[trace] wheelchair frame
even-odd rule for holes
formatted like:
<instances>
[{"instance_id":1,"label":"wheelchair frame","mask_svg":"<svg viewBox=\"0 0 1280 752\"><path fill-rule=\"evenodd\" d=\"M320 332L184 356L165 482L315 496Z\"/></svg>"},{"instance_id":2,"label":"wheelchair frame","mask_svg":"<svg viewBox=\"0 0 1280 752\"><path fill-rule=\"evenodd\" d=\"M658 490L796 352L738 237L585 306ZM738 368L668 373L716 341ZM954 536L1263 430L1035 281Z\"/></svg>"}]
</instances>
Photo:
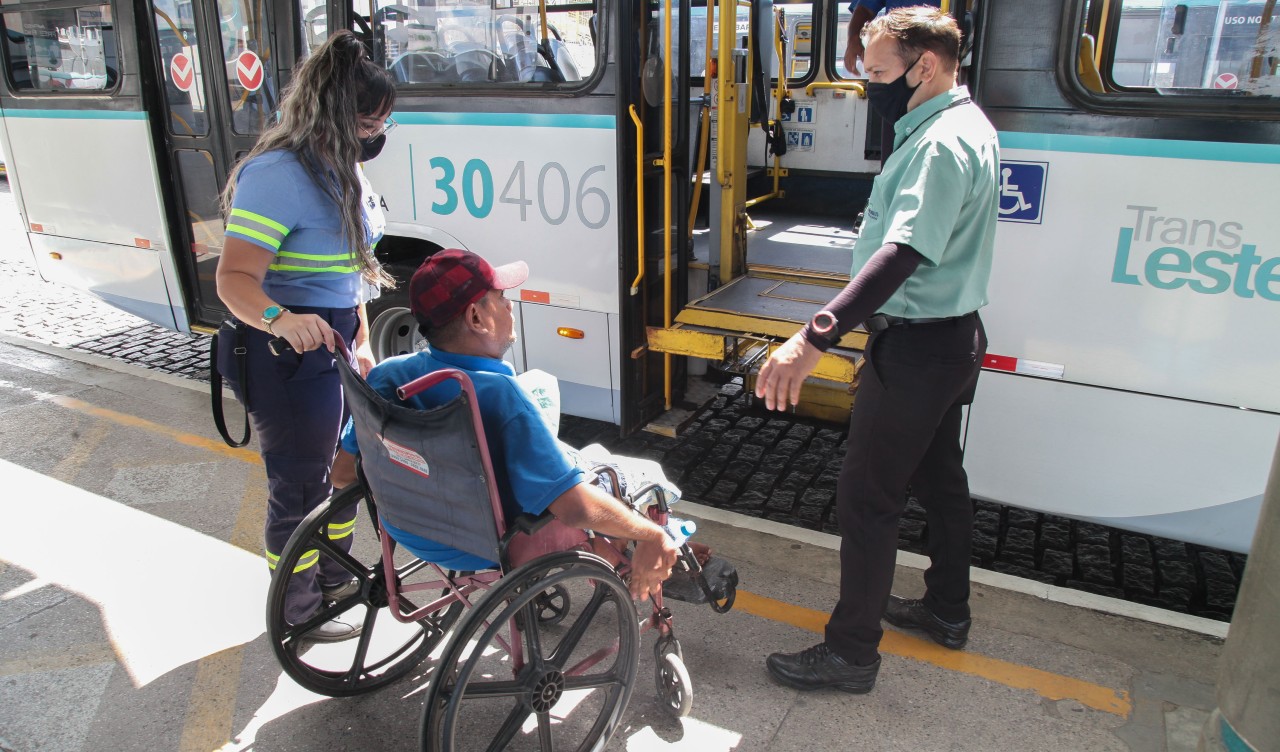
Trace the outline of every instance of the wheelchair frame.
<instances>
[{"instance_id":1,"label":"wheelchair frame","mask_svg":"<svg viewBox=\"0 0 1280 752\"><path fill-rule=\"evenodd\" d=\"M302 521L283 551L268 593L267 626L272 646L286 673L307 689L330 696L358 696L406 677L434 651L443 653L430 680L422 724L422 749L452 750L459 737L464 700L506 693L517 701L489 748L505 748L531 713L537 718L539 746L545 751L555 747L552 734L568 724L553 725L549 714L566 692L603 688L602 707L577 749L601 749L616 728L627 705L638 666L639 634L657 631L655 684L664 709L680 718L690 711L694 694L670 612L657 592L648 615L638 615L622 578L627 574L627 550L608 538L584 532L585 542L512 566L508 546L517 535L534 536L554 518L549 513L505 522L473 385L463 371L449 370L430 373L396 390L402 401L451 379L458 382L461 394L436 410L466 401L497 536L499 569L456 574L416 557L397 567L395 540L387 533L362 460L357 463L359 483L335 493ZM324 605L302 624L291 625L282 617L290 579L308 570L297 563L314 549L335 560L357 580L357 590ZM330 619L358 611L362 604L366 614L349 667L328 668L307 662L316 642L308 636ZM345 514L363 498L378 541L378 561L366 565L328 537L329 520ZM385 607L399 624L414 626L402 643L370 656L371 638L379 612ZM543 631L564 621L570 608L570 588L589 589L589 600L553 652L543 653ZM373 399L380 406L391 405L355 374L341 346L337 360L348 399ZM616 633L593 650L569 663L594 621L615 622ZM497 651L508 655L511 680L489 681L490 673L476 667ZM603 466L595 472L610 475L615 498L635 511L634 501L658 489L649 483L624 498L616 471ZM712 593L700 576L696 559L686 543L679 564L694 573L707 595ZM662 492L646 511L657 524L666 524L668 508ZM431 591L441 594L418 607L409 595ZM733 592L721 603L709 599L716 611L728 611ZM477 636L499 650L487 652L473 646ZM590 673L613 656L615 661L603 672ZM409 582L429 570L427 580Z\"/></svg>"}]
</instances>

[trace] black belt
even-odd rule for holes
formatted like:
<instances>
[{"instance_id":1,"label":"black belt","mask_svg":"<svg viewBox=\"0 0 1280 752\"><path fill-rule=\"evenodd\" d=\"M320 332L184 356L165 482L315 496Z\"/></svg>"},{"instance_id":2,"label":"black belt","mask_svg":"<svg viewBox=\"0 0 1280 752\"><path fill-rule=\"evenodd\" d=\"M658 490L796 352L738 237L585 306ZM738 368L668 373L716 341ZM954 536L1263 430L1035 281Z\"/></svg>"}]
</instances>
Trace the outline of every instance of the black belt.
<instances>
[{"instance_id":1,"label":"black belt","mask_svg":"<svg viewBox=\"0 0 1280 752\"><path fill-rule=\"evenodd\" d=\"M957 321L973 316L975 311L958 316L931 318L908 318L893 316L885 314L875 314L868 318L864 325L868 332L873 333L879 332L895 326L907 326L938 323L950 321Z\"/></svg>"}]
</instances>

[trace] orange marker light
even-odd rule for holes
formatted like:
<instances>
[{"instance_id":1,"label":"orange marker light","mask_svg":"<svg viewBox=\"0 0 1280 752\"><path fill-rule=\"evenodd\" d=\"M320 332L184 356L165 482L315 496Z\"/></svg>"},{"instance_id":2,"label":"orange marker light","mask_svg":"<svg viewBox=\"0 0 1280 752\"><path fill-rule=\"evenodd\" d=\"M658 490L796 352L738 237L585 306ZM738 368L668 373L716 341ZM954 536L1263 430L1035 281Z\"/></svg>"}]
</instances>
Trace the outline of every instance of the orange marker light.
<instances>
[{"instance_id":1,"label":"orange marker light","mask_svg":"<svg viewBox=\"0 0 1280 752\"><path fill-rule=\"evenodd\" d=\"M585 335L582 330L566 327L558 327L556 333L560 336L572 339L583 339Z\"/></svg>"},{"instance_id":2,"label":"orange marker light","mask_svg":"<svg viewBox=\"0 0 1280 752\"><path fill-rule=\"evenodd\" d=\"M55 252L50 252L50 256L52 260L58 261L62 260L63 257L61 253Z\"/></svg>"}]
</instances>

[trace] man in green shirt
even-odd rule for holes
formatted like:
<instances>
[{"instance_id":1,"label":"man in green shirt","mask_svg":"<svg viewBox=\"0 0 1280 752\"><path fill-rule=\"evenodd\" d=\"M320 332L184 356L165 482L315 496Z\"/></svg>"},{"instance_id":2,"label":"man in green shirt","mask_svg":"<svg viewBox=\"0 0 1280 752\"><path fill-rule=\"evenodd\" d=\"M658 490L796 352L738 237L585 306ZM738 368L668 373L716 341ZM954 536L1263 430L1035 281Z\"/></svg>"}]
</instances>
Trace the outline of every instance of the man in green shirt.
<instances>
[{"instance_id":1,"label":"man in green shirt","mask_svg":"<svg viewBox=\"0 0 1280 752\"><path fill-rule=\"evenodd\" d=\"M767 668L779 682L801 689L835 688L858 693L872 689L878 672L882 617L897 626L921 630L947 648L963 647L969 630L969 569L973 511L959 445L963 406L972 402L986 347L986 335L976 310L985 305L997 217L999 158L996 131L957 81L960 34L954 20L933 7L894 10L865 26L869 103L895 124L895 148L873 186L854 253L853 281L774 355L761 370L755 393L772 409L783 409L799 400L800 386L827 347L863 321L871 333L850 422L847 452L837 486L837 513L842 537L840 598L826 627L824 642L795 654L777 653L768 656ZM926 594L920 601L891 597L898 524L909 486L927 511L929 569L925 572Z\"/></svg>"}]
</instances>

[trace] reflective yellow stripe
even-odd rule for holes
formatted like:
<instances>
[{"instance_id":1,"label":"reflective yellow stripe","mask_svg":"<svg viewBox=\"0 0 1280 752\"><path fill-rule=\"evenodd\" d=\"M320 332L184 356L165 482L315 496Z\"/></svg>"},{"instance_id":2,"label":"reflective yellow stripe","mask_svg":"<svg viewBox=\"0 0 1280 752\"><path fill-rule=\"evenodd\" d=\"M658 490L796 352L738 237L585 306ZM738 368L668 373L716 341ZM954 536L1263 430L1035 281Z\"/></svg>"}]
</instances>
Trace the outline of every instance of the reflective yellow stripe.
<instances>
[{"instance_id":1,"label":"reflective yellow stripe","mask_svg":"<svg viewBox=\"0 0 1280 752\"><path fill-rule=\"evenodd\" d=\"M229 224L226 229L227 232L233 232L257 239L269 245L274 249L278 250L281 244L281 240L267 235L266 234L241 225Z\"/></svg>"},{"instance_id":2,"label":"reflective yellow stripe","mask_svg":"<svg viewBox=\"0 0 1280 752\"><path fill-rule=\"evenodd\" d=\"M336 524L328 524L328 537L332 540L337 540L351 535L354 531L354 526L356 521L354 518L348 522Z\"/></svg>"},{"instance_id":3,"label":"reflective yellow stripe","mask_svg":"<svg viewBox=\"0 0 1280 752\"><path fill-rule=\"evenodd\" d=\"M318 563L318 550L313 549L307 551L299 558L298 562L293 571L295 573L302 571ZM269 551L264 551L267 561L269 569L273 571L277 568L280 556L276 555Z\"/></svg>"},{"instance_id":4,"label":"reflective yellow stripe","mask_svg":"<svg viewBox=\"0 0 1280 752\"><path fill-rule=\"evenodd\" d=\"M270 264L269 269L277 271L323 272L331 272L350 273L358 271L358 267L354 266L307 267L303 266L276 264Z\"/></svg>"},{"instance_id":5,"label":"reflective yellow stripe","mask_svg":"<svg viewBox=\"0 0 1280 752\"><path fill-rule=\"evenodd\" d=\"M353 256L349 253L319 254L303 254L290 251L282 251L276 256L279 258L293 258L302 260L323 261L331 261L339 259L344 260L350 260Z\"/></svg>"},{"instance_id":6,"label":"reflective yellow stripe","mask_svg":"<svg viewBox=\"0 0 1280 752\"><path fill-rule=\"evenodd\" d=\"M281 224L264 216L238 208L231 209L231 216L240 217L248 219L266 226L279 232L283 235L289 234L289 229Z\"/></svg>"}]
</instances>

